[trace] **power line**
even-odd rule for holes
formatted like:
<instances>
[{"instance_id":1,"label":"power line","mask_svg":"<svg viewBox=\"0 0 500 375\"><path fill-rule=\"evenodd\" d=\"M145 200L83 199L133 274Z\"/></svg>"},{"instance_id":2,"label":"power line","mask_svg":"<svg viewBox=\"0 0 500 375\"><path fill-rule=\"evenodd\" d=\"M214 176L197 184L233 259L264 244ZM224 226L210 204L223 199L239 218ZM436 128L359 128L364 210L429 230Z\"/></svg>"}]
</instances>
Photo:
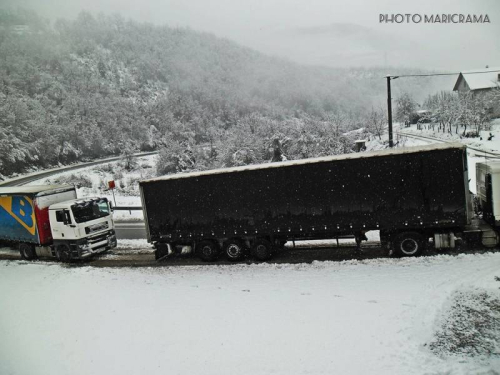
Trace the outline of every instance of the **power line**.
<instances>
[{"instance_id":1,"label":"power line","mask_svg":"<svg viewBox=\"0 0 500 375\"><path fill-rule=\"evenodd\" d=\"M440 76L446 76L462 74L478 74L489 73L500 72L500 70L490 70L486 71L473 71L449 73L440 73L420 74L396 75L389 75L385 76L390 78L394 79L402 77L419 77Z\"/></svg>"}]
</instances>

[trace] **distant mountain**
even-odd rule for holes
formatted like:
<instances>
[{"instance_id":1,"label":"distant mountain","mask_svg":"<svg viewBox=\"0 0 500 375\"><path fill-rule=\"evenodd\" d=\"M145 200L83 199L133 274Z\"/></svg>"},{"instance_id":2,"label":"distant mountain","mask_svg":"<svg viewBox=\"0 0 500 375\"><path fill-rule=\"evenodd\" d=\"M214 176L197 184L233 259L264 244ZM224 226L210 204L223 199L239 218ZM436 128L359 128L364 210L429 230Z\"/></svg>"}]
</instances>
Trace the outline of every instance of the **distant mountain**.
<instances>
[{"instance_id":1,"label":"distant mountain","mask_svg":"<svg viewBox=\"0 0 500 375\"><path fill-rule=\"evenodd\" d=\"M265 160L268 139L278 132L284 144L292 145L297 123L314 133L312 124L330 124L332 118L343 118L342 128L362 126L363 117L373 104L384 98L386 69L336 69L317 66L305 66L262 54L225 39L183 28L160 27L126 20L118 16L93 15L83 11L75 21L59 20L52 25L28 10L4 11L0 15L0 174L10 174L34 166L47 166L118 153L131 148L149 150L176 143L184 145L181 149L209 144L214 147L214 141L231 139L236 153L239 144L252 137L251 152L259 154L241 163ZM369 32L349 25L338 25L326 30L296 30L305 35L332 33L338 37L365 38ZM395 95L402 89L414 94L428 93L428 80L407 81L395 87ZM224 165L235 163L219 152L212 151L214 162ZM296 158L334 151L327 147L317 151L295 151ZM309 144L319 144L314 139Z\"/></svg>"},{"instance_id":2,"label":"distant mountain","mask_svg":"<svg viewBox=\"0 0 500 375\"><path fill-rule=\"evenodd\" d=\"M416 50L423 50L416 43L408 40L403 42L392 34L386 33L367 27L350 23L335 23L329 25L314 27L292 29L288 34L298 46L298 50L309 46L316 47L316 53L311 50L311 59L315 58L324 65L335 66L346 59L357 66L363 65L368 66L379 65L398 64L401 60L406 61ZM322 46L319 51L317 46Z\"/></svg>"}]
</instances>

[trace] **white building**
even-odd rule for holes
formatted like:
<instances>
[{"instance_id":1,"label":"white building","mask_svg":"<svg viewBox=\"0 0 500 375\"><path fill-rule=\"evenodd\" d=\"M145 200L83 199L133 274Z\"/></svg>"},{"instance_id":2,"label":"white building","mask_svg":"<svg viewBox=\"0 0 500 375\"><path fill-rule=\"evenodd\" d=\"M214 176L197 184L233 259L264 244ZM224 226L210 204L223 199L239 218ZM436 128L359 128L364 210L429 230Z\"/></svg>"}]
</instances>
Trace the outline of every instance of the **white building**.
<instances>
[{"instance_id":1,"label":"white building","mask_svg":"<svg viewBox=\"0 0 500 375\"><path fill-rule=\"evenodd\" d=\"M471 92L475 95L483 95L492 91L493 90L500 90L500 67L494 67L490 68L486 68L467 71L464 71L460 73L453 89L455 91L464 93L467 92ZM492 117L500 117L500 94L494 103L487 105Z\"/></svg>"}]
</instances>

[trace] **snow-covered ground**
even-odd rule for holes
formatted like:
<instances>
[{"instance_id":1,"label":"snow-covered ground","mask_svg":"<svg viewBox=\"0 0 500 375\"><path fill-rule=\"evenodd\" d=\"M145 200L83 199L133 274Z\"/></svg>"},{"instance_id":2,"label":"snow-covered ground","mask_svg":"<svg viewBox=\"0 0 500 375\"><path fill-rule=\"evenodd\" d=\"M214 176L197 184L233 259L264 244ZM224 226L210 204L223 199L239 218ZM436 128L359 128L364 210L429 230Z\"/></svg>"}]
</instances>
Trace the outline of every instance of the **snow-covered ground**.
<instances>
[{"instance_id":1,"label":"snow-covered ground","mask_svg":"<svg viewBox=\"0 0 500 375\"><path fill-rule=\"evenodd\" d=\"M458 128L458 135L455 131L455 127L452 127L452 134L446 132L438 131L438 127L436 124L433 129L429 124L422 124L422 130L417 129L417 124L407 127L400 127L402 132L418 135L429 136L434 137L448 141L457 141L476 148L479 148L486 151L500 152L500 119L496 119L491 121L490 125L491 129L487 131L483 131L480 133L480 137L468 138L462 136L463 128ZM490 138L490 134L493 136L491 140L487 140Z\"/></svg>"},{"instance_id":2,"label":"snow-covered ground","mask_svg":"<svg viewBox=\"0 0 500 375\"><path fill-rule=\"evenodd\" d=\"M88 267L65 267L55 263L0 262L0 374L236 374L496 374L500 368L500 282L494 278L500 276L500 252L487 254L334 262L292 265L280 264L104 269Z\"/></svg>"}]
</instances>

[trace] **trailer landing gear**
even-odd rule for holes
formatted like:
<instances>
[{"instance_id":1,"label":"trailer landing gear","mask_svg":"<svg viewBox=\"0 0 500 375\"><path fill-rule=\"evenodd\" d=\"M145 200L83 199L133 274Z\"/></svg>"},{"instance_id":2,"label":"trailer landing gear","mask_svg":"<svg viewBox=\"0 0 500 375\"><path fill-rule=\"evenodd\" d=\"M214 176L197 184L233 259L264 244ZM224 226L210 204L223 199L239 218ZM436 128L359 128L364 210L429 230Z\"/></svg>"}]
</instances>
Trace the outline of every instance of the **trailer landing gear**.
<instances>
[{"instance_id":1,"label":"trailer landing gear","mask_svg":"<svg viewBox=\"0 0 500 375\"><path fill-rule=\"evenodd\" d=\"M355 235L356 248L355 253L355 258L359 260L363 258L362 257L363 252L361 248L361 245L362 241L366 241L368 240L365 234L365 232L360 232ZM337 245L338 243L338 237L337 239Z\"/></svg>"}]
</instances>

